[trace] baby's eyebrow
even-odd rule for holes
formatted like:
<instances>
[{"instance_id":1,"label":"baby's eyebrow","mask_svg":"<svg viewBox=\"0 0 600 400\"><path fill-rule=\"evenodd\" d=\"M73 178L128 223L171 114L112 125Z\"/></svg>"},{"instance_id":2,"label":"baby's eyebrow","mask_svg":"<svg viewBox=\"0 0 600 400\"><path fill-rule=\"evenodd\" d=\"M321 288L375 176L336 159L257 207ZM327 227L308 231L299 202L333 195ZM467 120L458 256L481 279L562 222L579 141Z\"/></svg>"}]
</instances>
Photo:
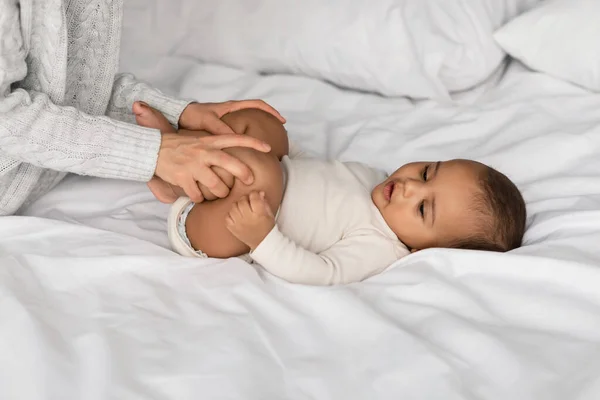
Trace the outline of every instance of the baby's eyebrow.
<instances>
[{"instance_id":1,"label":"baby's eyebrow","mask_svg":"<svg viewBox=\"0 0 600 400\"><path fill-rule=\"evenodd\" d=\"M439 161L435 163L434 170L434 175L437 175L441 162L442 161Z\"/></svg>"}]
</instances>

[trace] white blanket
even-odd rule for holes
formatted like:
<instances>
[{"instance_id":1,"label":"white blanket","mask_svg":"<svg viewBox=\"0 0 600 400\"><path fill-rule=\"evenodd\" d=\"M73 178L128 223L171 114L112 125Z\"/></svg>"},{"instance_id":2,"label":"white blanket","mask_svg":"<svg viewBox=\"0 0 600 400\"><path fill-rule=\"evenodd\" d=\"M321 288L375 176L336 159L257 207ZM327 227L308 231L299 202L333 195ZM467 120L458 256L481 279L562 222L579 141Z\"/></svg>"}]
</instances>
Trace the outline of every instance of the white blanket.
<instances>
[{"instance_id":1,"label":"white blanket","mask_svg":"<svg viewBox=\"0 0 600 400\"><path fill-rule=\"evenodd\" d=\"M25 212L30 216L2 218L0 233L0 399L294 399L597 400L600 393L600 97L513 64L497 88L480 93L476 105L443 106L344 91L308 78L284 76L262 77L230 69L166 59L146 75L171 91L206 102L238 98L265 98L285 115L291 138L320 156L362 161L391 171L408 160L466 157L490 163L518 182L528 203L529 226L524 247L508 254L434 249L410 255L379 276L347 287L319 288L288 284L238 260L195 260L178 257L166 248L165 217L168 207L154 201L144 185L72 176Z\"/></svg>"}]
</instances>

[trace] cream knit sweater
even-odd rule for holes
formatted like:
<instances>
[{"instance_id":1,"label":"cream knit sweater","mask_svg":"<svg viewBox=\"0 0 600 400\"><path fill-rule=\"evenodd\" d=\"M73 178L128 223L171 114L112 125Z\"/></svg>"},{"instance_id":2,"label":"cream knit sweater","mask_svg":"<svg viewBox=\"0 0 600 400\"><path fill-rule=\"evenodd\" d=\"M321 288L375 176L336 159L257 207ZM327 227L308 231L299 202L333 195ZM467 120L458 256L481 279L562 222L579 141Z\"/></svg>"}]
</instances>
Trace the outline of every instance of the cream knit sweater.
<instances>
[{"instance_id":1,"label":"cream knit sweater","mask_svg":"<svg viewBox=\"0 0 600 400\"><path fill-rule=\"evenodd\" d=\"M160 131L136 126L130 110L134 101L142 100L163 112L172 124L176 125L183 110L190 102L173 100L128 75L115 76L117 71L122 17L122 0L0 0L0 215L12 215L22 206L51 189L68 173L141 181L148 181L154 173L160 141Z\"/></svg>"}]
</instances>

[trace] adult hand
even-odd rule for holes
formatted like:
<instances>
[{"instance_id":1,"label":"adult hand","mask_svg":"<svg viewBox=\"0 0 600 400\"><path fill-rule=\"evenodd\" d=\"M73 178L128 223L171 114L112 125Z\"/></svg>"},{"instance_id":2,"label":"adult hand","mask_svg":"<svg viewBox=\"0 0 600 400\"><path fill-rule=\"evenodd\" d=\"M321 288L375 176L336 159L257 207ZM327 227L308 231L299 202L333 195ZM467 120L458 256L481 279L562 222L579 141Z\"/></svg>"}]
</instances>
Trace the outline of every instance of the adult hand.
<instances>
[{"instance_id":1,"label":"adult hand","mask_svg":"<svg viewBox=\"0 0 600 400\"><path fill-rule=\"evenodd\" d=\"M254 178L249 167L239 160L223 151L223 149L233 147L247 147L263 152L271 151L269 145L255 138L244 135L226 135L199 137L191 136L181 136L175 133L163 133L155 174L157 176L166 182L181 188L191 200L197 203L202 202L204 198L198 184L204 185L217 197L226 197L229 193L229 188L210 167L219 167L227 171L247 185L253 182Z\"/></svg>"},{"instance_id":2,"label":"adult hand","mask_svg":"<svg viewBox=\"0 0 600 400\"><path fill-rule=\"evenodd\" d=\"M271 150L267 144L250 136L232 135L201 137L178 135L165 117L158 111L141 102L135 102L132 110L139 125L160 130L162 139L155 175L148 183L148 187L159 201L166 203L172 203L180 196L185 194L197 203L204 200L205 195L214 198L214 196L225 197L229 192L230 184L225 183L230 181L225 178L223 172L226 172L241 179L246 183L252 183L253 177L249 168L242 162L222 151L225 148L238 146L254 148L259 151L267 152ZM220 167L213 170L211 166Z\"/></svg>"},{"instance_id":3,"label":"adult hand","mask_svg":"<svg viewBox=\"0 0 600 400\"><path fill-rule=\"evenodd\" d=\"M241 101L230 101L219 103L190 103L180 116L179 125L182 129L195 130L204 130L216 135L231 134L235 134L231 127L221 120L224 115L244 109L259 109L268 113L276 117L280 122L284 123L287 121L273 107L261 100L245 100Z\"/></svg>"}]
</instances>

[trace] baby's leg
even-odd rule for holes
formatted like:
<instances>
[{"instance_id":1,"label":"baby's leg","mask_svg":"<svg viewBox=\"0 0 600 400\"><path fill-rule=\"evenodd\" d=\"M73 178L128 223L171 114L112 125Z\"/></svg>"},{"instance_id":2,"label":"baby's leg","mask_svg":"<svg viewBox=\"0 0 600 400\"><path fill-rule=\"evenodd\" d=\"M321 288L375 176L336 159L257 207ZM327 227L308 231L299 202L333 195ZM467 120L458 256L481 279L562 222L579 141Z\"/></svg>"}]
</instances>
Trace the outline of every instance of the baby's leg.
<instances>
[{"instance_id":1,"label":"baby's leg","mask_svg":"<svg viewBox=\"0 0 600 400\"><path fill-rule=\"evenodd\" d=\"M273 213L277 212L283 197L283 174L281 164L275 155L262 153L252 149L242 148L234 148L226 151L237 157L249 166L255 177L254 184L246 185L236 179L229 195L225 198L196 204L189 213L186 222L186 229L187 235L194 249L204 251L209 257L224 258L239 256L248 252L249 248L230 233L226 227L225 220L233 204L239 200L242 196L247 195L253 191L265 191L266 199Z\"/></svg>"},{"instance_id":2,"label":"baby's leg","mask_svg":"<svg viewBox=\"0 0 600 400\"><path fill-rule=\"evenodd\" d=\"M230 194L224 199L215 198L206 188L200 187L207 201L194 205L186 220L186 233L194 249L202 251L211 257L224 258L239 256L248 252L249 248L232 235L226 227L225 220L233 204L243 196L255 191L264 191L266 199L275 215L283 199L283 172L279 161L283 155L287 154L288 147L287 134L281 123L268 114L258 110L244 110L225 115L222 119L238 133L251 135L265 141L271 145L272 151L266 154L247 148L232 148L223 150L244 162L252 171L255 179L253 185L246 185L239 181L226 171L216 167L212 168L231 189ZM167 131L172 128L164 116L156 110L137 115L138 124ZM208 136L209 132L179 130L179 134L194 136ZM184 195L183 192L177 194Z\"/></svg>"},{"instance_id":3,"label":"baby's leg","mask_svg":"<svg viewBox=\"0 0 600 400\"><path fill-rule=\"evenodd\" d=\"M228 124L235 132L251 136L261 140L267 143L271 146L271 154L275 156L279 159L288 154L288 139L286 130L280 122L273 116L261 110L253 109L244 109L223 116L222 120ZM144 110L134 106L134 112L136 112L136 121L141 126L149 127L159 129L164 132L173 129L167 119L157 110L150 108ZM212 169L229 188L233 187L235 177L227 171L219 167L213 166ZM193 131L181 129L177 133L181 135L201 137L211 135L208 131ZM219 199L212 194L208 188L203 185L198 185L206 201ZM176 197L185 196L184 192L181 188L171 186ZM224 151L234 155L228 150Z\"/></svg>"},{"instance_id":4,"label":"baby's leg","mask_svg":"<svg viewBox=\"0 0 600 400\"><path fill-rule=\"evenodd\" d=\"M204 252L210 257L223 258L238 256L248 252L249 248L230 233L225 224L225 220L233 204L243 196L255 191L264 191L266 199L275 215L283 199L283 174L280 160L288 151L288 143L287 132L281 123L274 117L259 110L242 110L227 115L222 118L235 132L252 136L271 144L272 151L267 154L246 148L233 148L224 150L245 163L252 171L255 179L253 184L248 186L236 179L229 195L225 198L196 204L190 212L186 221L186 232L193 247Z\"/></svg>"}]
</instances>

